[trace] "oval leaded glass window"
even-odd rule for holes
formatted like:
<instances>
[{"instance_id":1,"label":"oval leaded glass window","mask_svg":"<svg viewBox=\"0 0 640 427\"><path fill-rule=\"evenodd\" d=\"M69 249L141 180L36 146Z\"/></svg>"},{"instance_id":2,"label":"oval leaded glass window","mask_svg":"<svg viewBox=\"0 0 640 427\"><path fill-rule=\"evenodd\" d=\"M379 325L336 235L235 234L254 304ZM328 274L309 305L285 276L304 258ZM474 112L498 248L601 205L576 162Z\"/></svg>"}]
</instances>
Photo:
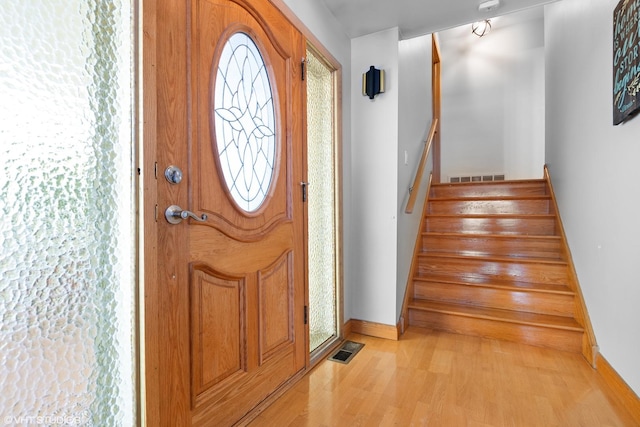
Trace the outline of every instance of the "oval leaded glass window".
<instances>
[{"instance_id":1,"label":"oval leaded glass window","mask_svg":"<svg viewBox=\"0 0 640 427\"><path fill-rule=\"evenodd\" d=\"M274 104L271 87L266 67L259 49L254 42L247 34L240 32L231 36L224 46L218 65L214 94L215 135L220 165L225 182L233 199L239 207L248 212L254 212L262 205L268 193L274 170L276 137Z\"/></svg>"}]
</instances>

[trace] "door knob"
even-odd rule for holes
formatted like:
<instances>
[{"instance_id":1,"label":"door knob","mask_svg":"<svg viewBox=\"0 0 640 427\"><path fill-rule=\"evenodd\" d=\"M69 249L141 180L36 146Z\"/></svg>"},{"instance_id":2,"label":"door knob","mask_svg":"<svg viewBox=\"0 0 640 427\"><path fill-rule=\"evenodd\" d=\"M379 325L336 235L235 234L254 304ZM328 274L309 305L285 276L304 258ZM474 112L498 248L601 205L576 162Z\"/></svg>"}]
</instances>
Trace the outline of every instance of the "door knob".
<instances>
[{"instance_id":1,"label":"door knob","mask_svg":"<svg viewBox=\"0 0 640 427\"><path fill-rule=\"evenodd\" d=\"M201 222L205 222L209 217L204 213L199 217L192 212L187 210L182 210L181 206L175 205L170 205L165 211L165 217L169 223L174 224L178 224L184 219L191 218L197 221Z\"/></svg>"}]
</instances>

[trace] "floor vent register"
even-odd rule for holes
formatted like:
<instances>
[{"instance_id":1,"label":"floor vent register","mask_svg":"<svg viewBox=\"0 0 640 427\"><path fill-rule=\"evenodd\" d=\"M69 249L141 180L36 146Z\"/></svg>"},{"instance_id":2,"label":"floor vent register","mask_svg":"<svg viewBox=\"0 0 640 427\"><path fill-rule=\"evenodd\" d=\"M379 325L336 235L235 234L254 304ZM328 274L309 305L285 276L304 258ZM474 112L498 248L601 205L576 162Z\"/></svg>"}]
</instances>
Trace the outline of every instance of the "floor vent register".
<instances>
[{"instance_id":1,"label":"floor vent register","mask_svg":"<svg viewBox=\"0 0 640 427\"><path fill-rule=\"evenodd\" d=\"M347 364L351 361L356 354L364 347L364 344L351 341L345 341L328 359L328 360L340 363Z\"/></svg>"}]
</instances>

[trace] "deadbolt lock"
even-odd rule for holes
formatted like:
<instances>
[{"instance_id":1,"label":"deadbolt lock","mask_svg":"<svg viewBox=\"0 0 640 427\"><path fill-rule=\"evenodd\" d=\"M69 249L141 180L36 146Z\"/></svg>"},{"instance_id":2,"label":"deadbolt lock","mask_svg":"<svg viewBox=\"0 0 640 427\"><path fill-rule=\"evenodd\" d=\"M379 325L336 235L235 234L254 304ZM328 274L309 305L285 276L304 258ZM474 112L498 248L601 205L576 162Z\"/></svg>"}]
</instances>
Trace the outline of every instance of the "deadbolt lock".
<instances>
[{"instance_id":1,"label":"deadbolt lock","mask_svg":"<svg viewBox=\"0 0 640 427\"><path fill-rule=\"evenodd\" d=\"M183 175L182 171L179 167L174 165L170 165L170 166L166 168L164 175L168 182L172 184L178 184L182 181Z\"/></svg>"}]
</instances>

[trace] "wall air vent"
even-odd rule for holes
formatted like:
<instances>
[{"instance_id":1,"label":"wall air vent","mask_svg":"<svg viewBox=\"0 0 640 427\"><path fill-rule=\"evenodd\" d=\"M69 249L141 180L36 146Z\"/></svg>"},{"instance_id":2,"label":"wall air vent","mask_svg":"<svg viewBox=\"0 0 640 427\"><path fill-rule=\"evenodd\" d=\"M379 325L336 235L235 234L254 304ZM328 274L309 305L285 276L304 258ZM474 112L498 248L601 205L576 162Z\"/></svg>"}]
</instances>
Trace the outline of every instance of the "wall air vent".
<instances>
[{"instance_id":1,"label":"wall air vent","mask_svg":"<svg viewBox=\"0 0 640 427\"><path fill-rule=\"evenodd\" d=\"M462 174L457 176L449 176L449 183L479 182L496 181L505 181L505 174Z\"/></svg>"}]
</instances>

